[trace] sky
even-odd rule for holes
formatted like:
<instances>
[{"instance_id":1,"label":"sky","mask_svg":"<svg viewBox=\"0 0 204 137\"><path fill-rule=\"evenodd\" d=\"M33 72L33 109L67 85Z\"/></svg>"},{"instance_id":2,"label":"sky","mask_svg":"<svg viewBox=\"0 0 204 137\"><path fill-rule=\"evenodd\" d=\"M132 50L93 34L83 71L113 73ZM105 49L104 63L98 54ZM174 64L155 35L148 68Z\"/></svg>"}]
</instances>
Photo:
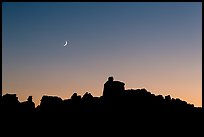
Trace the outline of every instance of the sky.
<instances>
[{"instance_id":1,"label":"sky","mask_svg":"<svg viewBox=\"0 0 204 137\"><path fill-rule=\"evenodd\" d=\"M202 2L162 3L122 2L115 3L107 2L99 3L48 2L26 2L2 2L2 93L17 94L19 101L26 101L29 95L33 96L33 101L38 105L43 95L57 96L63 99L70 98L73 93L77 93L82 96L85 92L89 92L94 96L102 96L103 87L109 76L113 76L115 80L121 81L125 83L125 89L132 89L145 88L153 94L166 96L169 95L174 98L178 98L199 107L202 106L202 19ZM68 45L64 47L65 41L68 41Z\"/></svg>"}]
</instances>

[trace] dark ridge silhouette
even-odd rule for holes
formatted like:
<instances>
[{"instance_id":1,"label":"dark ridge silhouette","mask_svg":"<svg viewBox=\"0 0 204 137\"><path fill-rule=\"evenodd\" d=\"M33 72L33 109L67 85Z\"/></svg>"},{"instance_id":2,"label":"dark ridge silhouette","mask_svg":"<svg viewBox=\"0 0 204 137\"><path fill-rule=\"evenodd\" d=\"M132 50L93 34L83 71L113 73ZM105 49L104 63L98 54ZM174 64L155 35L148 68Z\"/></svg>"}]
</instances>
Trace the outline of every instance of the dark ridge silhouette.
<instances>
[{"instance_id":1,"label":"dark ridge silhouette","mask_svg":"<svg viewBox=\"0 0 204 137\"><path fill-rule=\"evenodd\" d=\"M113 77L109 77L107 82L104 84L103 95L99 97L94 97L87 91L82 97L76 93L73 94L70 99L62 99L56 96L43 96L40 103L36 108L31 96L28 97L27 101L23 102L19 102L16 94L6 94L2 96L2 116L5 121L4 125L8 125L8 129L12 124L22 123L22 120L26 120L23 123L24 127L28 127L36 124L42 128L46 127L53 128L53 122L56 129L58 127L63 128L61 123L66 123L66 128L69 124L73 128L83 128L87 126L87 124L98 125L104 124L111 129L114 126L121 126L120 122L125 122L125 125L133 124L135 126L141 126L148 122L148 126L155 127L154 123L159 123L162 129L162 125L168 126L170 124L174 124L174 128L178 125L175 123L181 123L185 126L189 126L189 122L194 122L194 127L200 120L202 114L203 116L203 111L201 107L194 107L194 105L181 100L178 98L173 98L169 95L165 96L159 95L155 95L145 89L131 89L125 90L125 83L118 81L114 81Z\"/></svg>"},{"instance_id":2,"label":"dark ridge silhouette","mask_svg":"<svg viewBox=\"0 0 204 137\"><path fill-rule=\"evenodd\" d=\"M6 94L2 96L3 113L52 113L94 113L124 113L122 112L129 113L137 113L135 114L144 113L172 113L170 112L177 113L198 113L203 110L199 107L194 107L194 105L181 100L178 98L173 98L169 95L164 97L161 95L155 95L148 91L144 88L135 90L131 89L125 90L125 83L118 81L114 81L113 77L109 77L107 82L104 85L103 96L99 97L93 97L90 93L86 92L82 97L76 93L73 94L70 99L63 100L59 97L55 96L44 96L42 97L40 105L35 108L35 104L32 100L32 96L28 97L27 101L23 102L19 102L16 94Z\"/></svg>"}]
</instances>

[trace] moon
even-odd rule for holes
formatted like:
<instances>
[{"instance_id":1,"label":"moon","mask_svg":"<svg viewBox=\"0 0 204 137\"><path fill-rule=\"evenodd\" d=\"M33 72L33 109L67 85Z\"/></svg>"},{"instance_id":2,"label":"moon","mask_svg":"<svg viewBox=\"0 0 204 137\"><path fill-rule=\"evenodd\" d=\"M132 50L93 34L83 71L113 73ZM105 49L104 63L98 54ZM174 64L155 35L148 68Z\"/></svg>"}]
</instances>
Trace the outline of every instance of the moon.
<instances>
[{"instance_id":1,"label":"moon","mask_svg":"<svg viewBox=\"0 0 204 137\"><path fill-rule=\"evenodd\" d=\"M67 41L65 41L64 47L67 46Z\"/></svg>"}]
</instances>

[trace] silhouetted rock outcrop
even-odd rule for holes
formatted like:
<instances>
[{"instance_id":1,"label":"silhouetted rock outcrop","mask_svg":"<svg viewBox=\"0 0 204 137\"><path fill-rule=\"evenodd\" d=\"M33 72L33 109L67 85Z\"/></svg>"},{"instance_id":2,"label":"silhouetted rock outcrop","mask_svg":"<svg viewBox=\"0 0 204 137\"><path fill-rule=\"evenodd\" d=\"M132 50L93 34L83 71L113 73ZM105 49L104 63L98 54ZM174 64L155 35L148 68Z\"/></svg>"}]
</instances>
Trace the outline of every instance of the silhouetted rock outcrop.
<instances>
[{"instance_id":1,"label":"silhouetted rock outcrop","mask_svg":"<svg viewBox=\"0 0 204 137\"><path fill-rule=\"evenodd\" d=\"M29 96L27 100L27 101L21 103L21 107L22 111L26 112L31 113L35 111L35 104L32 100L32 96Z\"/></svg>"},{"instance_id":2,"label":"silhouetted rock outcrop","mask_svg":"<svg viewBox=\"0 0 204 137\"><path fill-rule=\"evenodd\" d=\"M117 97L121 96L125 89L124 86L125 84L122 82L118 81L114 81L114 78L113 77L109 77L107 82L104 84L104 88L103 93L104 98L113 99L117 98Z\"/></svg>"},{"instance_id":3,"label":"silhouetted rock outcrop","mask_svg":"<svg viewBox=\"0 0 204 137\"><path fill-rule=\"evenodd\" d=\"M56 113L58 111L60 112L61 107L62 103L62 99L56 96L43 96L41 100L41 101L40 105L38 109L40 109L37 111L44 112L49 112Z\"/></svg>"},{"instance_id":4,"label":"silhouetted rock outcrop","mask_svg":"<svg viewBox=\"0 0 204 137\"><path fill-rule=\"evenodd\" d=\"M201 108L196 108L193 104L189 104L185 101L183 101L177 98L173 98L169 95L164 97L161 95L155 95L145 89L137 89L135 90L131 89L125 90L125 83L118 81L114 81L113 77L109 77L107 82L104 85L103 96L99 97L93 97L90 93L86 92L82 97L76 93L73 94L70 99L63 100L56 96L43 96L41 100L40 105L35 108L35 104L32 100L32 96L28 97L27 101L20 103L17 98L15 94L5 94L2 98L3 110L5 114L14 113L23 113L27 112L35 114L50 114L48 115L57 114L61 114L72 115L95 114L99 115L104 114L134 114L134 115L159 113L164 114L164 113L168 114L173 113L179 114L184 113L200 113L202 112Z\"/></svg>"},{"instance_id":5,"label":"silhouetted rock outcrop","mask_svg":"<svg viewBox=\"0 0 204 137\"><path fill-rule=\"evenodd\" d=\"M16 113L20 112L21 108L20 103L18 100L18 96L17 98L16 94L5 94L4 96L3 94L2 101L3 113L9 113L7 114Z\"/></svg>"}]
</instances>

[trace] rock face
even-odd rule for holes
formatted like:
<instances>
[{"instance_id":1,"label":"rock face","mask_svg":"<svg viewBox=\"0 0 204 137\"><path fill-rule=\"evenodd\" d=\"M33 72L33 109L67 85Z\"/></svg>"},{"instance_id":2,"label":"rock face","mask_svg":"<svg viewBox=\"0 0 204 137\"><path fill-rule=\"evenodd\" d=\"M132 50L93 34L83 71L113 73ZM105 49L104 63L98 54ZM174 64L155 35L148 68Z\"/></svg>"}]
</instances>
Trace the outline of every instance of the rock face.
<instances>
[{"instance_id":1,"label":"rock face","mask_svg":"<svg viewBox=\"0 0 204 137\"><path fill-rule=\"evenodd\" d=\"M13 133L19 126L19 131L25 131L27 136L28 131L32 133L39 130L41 136L43 130L48 137L48 133L52 133L58 129L59 129L58 133L65 131L66 134L76 130L79 131L88 131L92 132L94 128L99 128L101 133L107 130L108 131L106 135L109 135L109 129L117 133L119 130L124 131L124 127L128 127L128 130L123 133L127 134L133 127L133 132L139 135L138 131L142 131L142 135L144 135L144 128L147 133L151 133L153 127L156 127L155 131L166 129L178 131L184 128L185 129L182 134L192 130L192 128L197 129L193 132L195 136L199 136L202 133L195 135L200 128L201 122L202 124L201 118L203 118L203 112L201 108L197 108L190 104L177 98L173 98L169 95L164 97L161 95L155 95L145 89L129 89L125 90L124 82L114 81L113 77L109 77L107 82L104 85L103 96L98 97L94 97L88 92L81 96L75 93L68 99L64 100L56 96L48 96L46 95L42 97L41 102L36 108L31 96L28 97L27 101L23 102L19 102L16 94L7 94L2 97L1 122L3 128L2 131L11 130L6 132L6 136L12 136L7 133ZM114 126L117 130L116 131L112 130ZM164 135L162 131L160 135ZM73 134L77 137L76 133Z\"/></svg>"},{"instance_id":2,"label":"rock face","mask_svg":"<svg viewBox=\"0 0 204 137\"><path fill-rule=\"evenodd\" d=\"M107 82L104 84L103 97L106 98L111 98L109 99L114 98L119 96L124 92L125 88L125 83L118 81L114 81L113 77L109 77Z\"/></svg>"},{"instance_id":3,"label":"rock face","mask_svg":"<svg viewBox=\"0 0 204 137\"><path fill-rule=\"evenodd\" d=\"M177 98L173 98L169 95L164 97L161 95L155 95L145 89L146 88L140 89L135 89L137 90L129 89L125 90L125 83L118 81L114 81L113 77L109 77L107 81L105 82L103 91L103 95L99 97L94 97L87 91L82 97L76 93L73 94L70 99L66 99L64 100L59 97L55 96L48 96L46 95L42 97L40 105L35 108L35 104L32 100L32 96L28 97L27 101L23 102L19 102L16 94L7 94L2 97L2 111L6 117L9 113L14 115L18 113L25 114L43 114L50 115L57 114L69 116L84 115L84 114L91 115L119 114L135 114L139 115L148 114L171 114L175 113L177 114L182 113L184 114L190 112L194 113L198 113L202 112L200 108L196 108L193 104L189 104L185 101L183 101Z\"/></svg>"},{"instance_id":4,"label":"rock face","mask_svg":"<svg viewBox=\"0 0 204 137\"><path fill-rule=\"evenodd\" d=\"M18 96L17 98L16 94L4 94L6 95L2 96L2 102L3 110L7 111L9 113L17 112L20 108L20 102L18 100Z\"/></svg>"}]
</instances>

